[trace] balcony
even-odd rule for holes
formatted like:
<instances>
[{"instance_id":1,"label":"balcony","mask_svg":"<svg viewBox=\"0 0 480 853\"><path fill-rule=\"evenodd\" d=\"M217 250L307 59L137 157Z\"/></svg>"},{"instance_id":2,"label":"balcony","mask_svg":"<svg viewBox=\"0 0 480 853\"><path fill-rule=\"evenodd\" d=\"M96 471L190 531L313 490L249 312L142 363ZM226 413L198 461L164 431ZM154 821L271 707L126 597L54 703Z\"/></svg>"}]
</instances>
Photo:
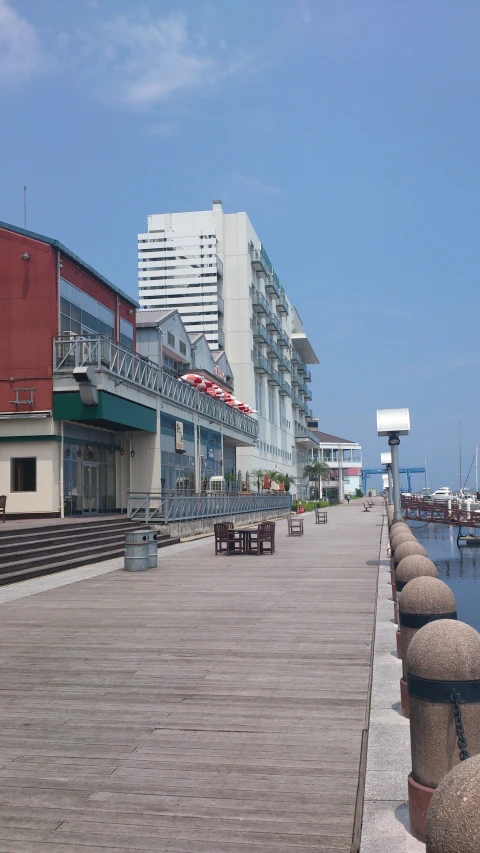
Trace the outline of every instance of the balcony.
<instances>
[{"instance_id":1,"label":"balcony","mask_svg":"<svg viewBox=\"0 0 480 853\"><path fill-rule=\"evenodd\" d=\"M288 304L285 296L283 292L281 292L276 301L276 307L278 315L283 315L288 316L289 312Z\"/></svg>"},{"instance_id":2,"label":"balcony","mask_svg":"<svg viewBox=\"0 0 480 853\"><path fill-rule=\"evenodd\" d=\"M294 394L292 400L292 405L297 408L302 408L302 403L298 395L296 394Z\"/></svg>"},{"instance_id":3,"label":"balcony","mask_svg":"<svg viewBox=\"0 0 480 853\"><path fill-rule=\"evenodd\" d=\"M156 391L159 383L159 370L158 365L120 346L109 339L98 336L73 337L69 335L54 338L54 350L53 369L55 373L67 372L71 374L76 367L91 367L95 370L104 371L141 388L147 391Z\"/></svg>"},{"instance_id":4,"label":"balcony","mask_svg":"<svg viewBox=\"0 0 480 853\"><path fill-rule=\"evenodd\" d=\"M312 394L311 390L307 387L305 389L304 395L305 393L305 399L311 401L312 399Z\"/></svg>"},{"instance_id":5,"label":"balcony","mask_svg":"<svg viewBox=\"0 0 480 853\"><path fill-rule=\"evenodd\" d=\"M296 371L294 371L293 370L291 380L292 378L292 385L296 386L300 386L302 384L302 380L299 377Z\"/></svg>"},{"instance_id":6,"label":"balcony","mask_svg":"<svg viewBox=\"0 0 480 853\"><path fill-rule=\"evenodd\" d=\"M225 349L225 337L224 332L223 330L219 328L217 334L218 345L219 349Z\"/></svg>"},{"instance_id":7,"label":"balcony","mask_svg":"<svg viewBox=\"0 0 480 853\"><path fill-rule=\"evenodd\" d=\"M292 365L294 365L298 371L298 366L300 363L300 359L298 355L298 354L294 348L292 348L291 359Z\"/></svg>"},{"instance_id":8,"label":"balcony","mask_svg":"<svg viewBox=\"0 0 480 853\"><path fill-rule=\"evenodd\" d=\"M268 257L263 251L259 251L253 247L249 249L249 253L251 261L252 266L256 271L261 272L268 277L271 272L271 266Z\"/></svg>"},{"instance_id":9,"label":"balcony","mask_svg":"<svg viewBox=\"0 0 480 853\"><path fill-rule=\"evenodd\" d=\"M299 374L301 374L305 375L306 371L306 367L302 360L298 358L297 370ZM293 356L292 359L293 361Z\"/></svg>"},{"instance_id":10,"label":"balcony","mask_svg":"<svg viewBox=\"0 0 480 853\"><path fill-rule=\"evenodd\" d=\"M320 444L319 438L307 428L301 425L297 424L295 426L295 438L297 442L298 442L308 449L318 448Z\"/></svg>"},{"instance_id":11,"label":"balcony","mask_svg":"<svg viewBox=\"0 0 480 853\"><path fill-rule=\"evenodd\" d=\"M266 321L266 325L269 330L276 331L279 335L282 331L281 324L277 317L271 312Z\"/></svg>"},{"instance_id":12,"label":"balcony","mask_svg":"<svg viewBox=\"0 0 480 853\"><path fill-rule=\"evenodd\" d=\"M223 278L223 263L221 259L217 255L216 259L217 273L219 277Z\"/></svg>"},{"instance_id":13,"label":"balcony","mask_svg":"<svg viewBox=\"0 0 480 853\"><path fill-rule=\"evenodd\" d=\"M289 383L288 383L284 381L281 386L279 390L279 393L283 396L287 396L291 397L292 395L292 389Z\"/></svg>"},{"instance_id":14,"label":"balcony","mask_svg":"<svg viewBox=\"0 0 480 853\"><path fill-rule=\"evenodd\" d=\"M217 295L217 302L218 312L223 315L225 313L224 308L224 300L222 296L218 294Z\"/></svg>"},{"instance_id":15,"label":"balcony","mask_svg":"<svg viewBox=\"0 0 480 853\"><path fill-rule=\"evenodd\" d=\"M312 376L311 372L304 364L304 368L305 380L307 382L311 382Z\"/></svg>"},{"instance_id":16,"label":"balcony","mask_svg":"<svg viewBox=\"0 0 480 853\"><path fill-rule=\"evenodd\" d=\"M273 296L277 299L280 298L280 289L277 278L275 274L270 274L267 278L265 284L265 288L269 295Z\"/></svg>"},{"instance_id":17,"label":"balcony","mask_svg":"<svg viewBox=\"0 0 480 853\"><path fill-rule=\"evenodd\" d=\"M253 308L257 313L262 315L269 316L270 314L270 307L268 302L265 297L261 292L256 290L252 297L252 304Z\"/></svg>"},{"instance_id":18,"label":"balcony","mask_svg":"<svg viewBox=\"0 0 480 853\"><path fill-rule=\"evenodd\" d=\"M278 335L277 340L277 344L278 342L279 346L289 348L290 346L290 341L289 337L286 332L282 330Z\"/></svg>"},{"instance_id":19,"label":"balcony","mask_svg":"<svg viewBox=\"0 0 480 853\"><path fill-rule=\"evenodd\" d=\"M279 360L281 359L281 353L279 348L275 342L271 338L268 347L268 353L270 356L275 358Z\"/></svg>"},{"instance_id":20,"label":"balcony","mask_svg":"<svg viewBox=\"0 0 480 853\"><path fill-rule=\"evenodd\" d=\"M281 356L280 360L278 365L280 370L284 372L290 372L291 368L291 363L289 359L284 356Z\"/></svg>"},{"instance_id":21,"label":"balcony","mask_svg":"<svg viewBox=\"0 0 480 853\"><path fill-rule=\"evenodd\" d=\"M258 355L254 355L254 368L257 372L265 374L270 376L271 371L271 367L268 361L264 356Z\"/></svg>"},{"instance_id":22,"label":"balcony","mask_svg":"<svg viewBox=\"0 0 480 853\"><path fill-rule=\"evenodd\" d=\"M268 378L268 382L271 384L275 384L279 386L280 388L282 385L282 379L280 375L276 370L273 370Z\"/></svg>"},{"instance_id":23,"label":"balcony","mask_svg":"<svg viewBox=\"0 0 480 853\"><path fill-rule=\"evenodd\" d=\"M260 343L270 344L271 337L269 333L264 325L258 322L253 322L252 329L254 340Z\"/></svg>"}]
</instances>

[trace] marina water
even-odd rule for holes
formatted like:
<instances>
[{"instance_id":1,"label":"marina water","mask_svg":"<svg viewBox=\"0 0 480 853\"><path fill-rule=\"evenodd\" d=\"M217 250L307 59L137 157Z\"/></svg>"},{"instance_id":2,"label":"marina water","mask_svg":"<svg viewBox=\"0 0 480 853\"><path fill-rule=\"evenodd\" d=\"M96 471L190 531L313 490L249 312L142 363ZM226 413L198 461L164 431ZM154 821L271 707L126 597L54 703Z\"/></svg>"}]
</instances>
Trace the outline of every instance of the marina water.
<instances>
[{"instance_id":1,"label":"marina water","mask_svg":"<svg viewBox=\"0 0 480 853\"><path fill-rule=\"evenodd\" d=\"M409 522L410 526L420 544L424 546L430 559L435 563L438 573L438 577L450 587L456 598L458 619L469 624L480 632L480 546L457 546L457 539L458 527L440 524L425 524L418 522Z\"/></svg>"}]
</instances>

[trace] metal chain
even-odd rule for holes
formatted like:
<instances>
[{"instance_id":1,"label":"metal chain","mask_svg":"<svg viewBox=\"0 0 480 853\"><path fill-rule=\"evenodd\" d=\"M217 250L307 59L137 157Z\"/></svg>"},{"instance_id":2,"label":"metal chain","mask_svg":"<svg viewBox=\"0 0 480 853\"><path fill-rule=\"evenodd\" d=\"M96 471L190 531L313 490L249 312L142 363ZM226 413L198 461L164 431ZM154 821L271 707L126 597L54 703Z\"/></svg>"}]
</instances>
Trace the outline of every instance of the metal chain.
<instances>
[{"instance_id":1,"label":"metal chain","mask_svg":"<svg viewBox=\"0 0 480 853\"><path fill-rule=\"evenodd\" d=\"M464 761L470 757L467 749L467 745L462 718L461 708L459 704L460 694L455 691L455 689L452 689L451 696L451 700L454 717L460 761Z\"/></svg>"}]
</instances>

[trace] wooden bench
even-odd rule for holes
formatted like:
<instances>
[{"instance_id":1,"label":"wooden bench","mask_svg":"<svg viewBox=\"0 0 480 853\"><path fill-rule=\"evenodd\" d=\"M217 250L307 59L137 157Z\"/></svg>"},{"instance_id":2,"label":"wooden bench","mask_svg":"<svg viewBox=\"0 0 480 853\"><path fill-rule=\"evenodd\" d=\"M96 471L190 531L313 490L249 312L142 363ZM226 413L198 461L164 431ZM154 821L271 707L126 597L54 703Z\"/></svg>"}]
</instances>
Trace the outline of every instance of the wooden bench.
<instances>
[{"instance_id":1,"label":"wooden bench","mask_svg":"<svg viewBox=\"0 0 480 853\"><path fill-rule=\"evenodd\" d=\"M303 518L299 518L291 515L287 517L288 532L288 536L299 536L303 535L304 531L303 524Z\"/></svg>"}]
</instances>

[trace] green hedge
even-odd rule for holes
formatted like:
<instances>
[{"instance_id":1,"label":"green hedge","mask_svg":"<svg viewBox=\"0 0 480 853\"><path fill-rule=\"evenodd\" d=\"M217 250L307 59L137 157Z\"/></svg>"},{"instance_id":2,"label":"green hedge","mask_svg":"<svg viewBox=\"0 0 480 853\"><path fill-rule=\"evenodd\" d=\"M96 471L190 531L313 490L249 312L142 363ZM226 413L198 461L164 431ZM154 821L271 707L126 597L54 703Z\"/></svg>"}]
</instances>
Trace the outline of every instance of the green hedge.
<instances>
[{"instance_id":1,"label":"green hedge","mask_svg":"<svg viewBox=\"0 0 480 853\"><path fill-rule=\"evenodd\" d=\"M308 512L312 511L316 508L326 508L332 505L334 502L327 501L323 500L315 500L311 501L299 501L304 507L305 511ZM292 511L294 512L298 509L299 502L294 500L292 503Z\"/></svg>"}]
</instances>

